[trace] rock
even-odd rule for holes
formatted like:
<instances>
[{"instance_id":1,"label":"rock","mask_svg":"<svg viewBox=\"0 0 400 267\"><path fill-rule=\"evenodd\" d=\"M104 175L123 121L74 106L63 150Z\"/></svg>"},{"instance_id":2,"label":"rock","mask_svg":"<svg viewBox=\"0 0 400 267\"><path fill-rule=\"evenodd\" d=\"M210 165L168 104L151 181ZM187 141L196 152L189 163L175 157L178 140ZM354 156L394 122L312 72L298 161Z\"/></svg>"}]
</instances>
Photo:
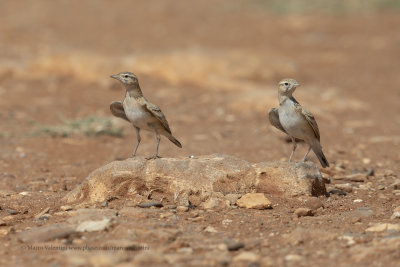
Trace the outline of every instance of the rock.
<instances>
[{"instance_id":1,"label":"rock","mask_svg":"<svg viewBox=\"0 0 400 267\"><path fill-rule=\"evenodd\" d=\"M296 217L308 216L312 216L314 215L313 210L312 210L308 208L299 208L294 211L295 216L296 215L298 216Z\"/></svg>"},{"instance_id":2,"label":"rock","mask_svg":"<svg viewBox=\"0 0 400 267\"><path fill-rule=\"evenodd\" d=\"M230 205L229 201L228 201L223 198L211 197L204 202L203 202L201 206L205 209L208 210L219 210L224 209L230 207Z\"/></svg>"},{"instance_id":3,"label":"rock","mask_svg":"<svg viewBox=\"0 0 400 267\"><path fill-rule=\"evenodd\" d=\"M186 206L179 206L175 208L177 209L175 210L182 212L186 212L190 209Z\"/></svg>"},{"instance_id":4,"label":"rock","mask_svg":"<svg viewBox=\"0 0 400 267\"><path fill-rule=\"evenodd\" d=\"M64 238L75 232L76 225L64 224L53 224L48 226L36 227L32 228L29 230L21 232L17 235L19 240L25 243L35 243L44 242L60 238Z\"/></svg>"},{"instance_id":5,"label":"rock","mask_svg":"<svg viewBox=\"0 0 400 267\"><path fill-rule=\"evenodd\" d=\"M300 162L296 163L280 162L261 162L253 165L256 171L257 175L256 192L283 195L287 197L291 197L303 195L314 196L324 196L327 194L323 177L317 166L311 162Z\"/></svg>"},{"instance_id":6,"label":"rock","mask_svg":"<svg viewBox=\"0 0 400 267\"><path fill-rule=\"evenodd\" d=\"M400 224L381 223L380 223L378 223L370 227L365 230L367 232L374 232L391 231L400 231Z\"/></svg>"},{"instance_id":7,"label":"rock","mask_svg":"<svg viewBox=\"0 0 400 267\"><path fill-rule=\"evenodd\" d=\"M236 251L240 249L245 247L244 243L240 241L238 241L231 239L227 238L229 239L224 239L223 242L227 247L228 250L231 251Z\"/></svg>"},{"instance_id":8,"label":"rock","mask_svg":"<svg viewBox=\"0 0 400 267\"><path fill-rule=\"evenodd\" d=\"M6 222L14 220L16 218L12 215L7 215L9 216L5 216L1 219Z\"/></svg>"},{"instance_id":9,"label":"rock","mask_svg":"<svg viewBox=\"0 0 400 267\"><path fill-rule=\"evenodd\" d=\"M5 210L8 214L12 215L16 215L20 213L21 212L11 209L7 209Z\"/></svg>"},{"instance_id":10,"label":"rock","mask_svg":"<svg viewBox=\"0 0 400 267\"><path fill-rule=\"evenodd\" d=\"M230 205L236 205L236 201L243 195L241 194L227 194L226 196L225 194L225 199L228 200Z\"/></svg>"},{"instance_id":11,"label":"rock","mask_svg":"<svg viewBox=\"0 0 400 267\"><path fill-rule=\"evenodd\" d=\"M251 209L267 209L272 207L271 202L267 199L263 193L249 193L244 195L239 199L237 201L237 205L244 208Z\"/></svg>"},{"instance_id":12,"label":"rock","mask_svg":"<svg viewBox=\"0 0 400 267\"><path fill-rule=\"evenodd\" d=\"M85 232L102 231L106 229L110 226L111 222L111 219L107 218L104 219L99 221L85 221L79 224L76 229L77 232Z\"/></svg>"},{"instance_id":13,"label":"rock","mask_svg":"<svg viewBox=\"0 0 400 267\"><path fill-rule=\"evenodd\" d=\"M259 260L260 258L260 256L252 252L247 251L243 251L245 252L242 252L233 258L234 263L235 262L242 261L255 262Z\"/></svg>"},{"instance_id":14,"label":"rock","mask_svg":"<svg viewBox=\"0 0 400 267\"><path fill-rule=\"evenodd\" d=\"M399 219L400 217L400 212L398 211L396 212L394 212L391 217L390 219L392 220L397 219Z\"/></svg>"},{"instance_id":15,"label":"rock","mask_svg":"<svg viewBox=\"0 0 400 267\"><path fill-rule=\"evenodd\" d=\"M229 219L226 219L222 221L222 225L228 225L232 223L233 221Z\"/></svg>"},{"instance_id":16,"label":"rock","mask_svg":"<svg viewBox=\"0 0 400 267\"><path fill-rule=\"evenodd\" d=\"M115 219L117 214L117 211L112 209L77 209L79 210L67 212L66 214L71 217L67 219L67 222L73 224L79 224L86 221L100 221L104 219Z\"/></svg>"},{"instance_id":17,"label":"rock","mask_svg":"<svg viewBox=\"0 0 400 267\"><path fill-rule=\"evenodd\" d=\"M345 192L350 193L353 191L353 186L349 183L345 183L343 184L335 184L335 188L336 188Z\"/></svg>"},{"instance_id":18,"label":"rock","mask_svg":"<svg viewBox=\"0 0 400 267\"><path fill-rule=\"evenodd\" d=\"M340 195L344 196L348 194L345 192L345 191L337 189L333 189L328 192L329 195L334 194Z\"/></svg>"},{"instance_id":19,"label":"rock","mask_svg":"<svg viewBox=\"0 0 400 267\"><path fill-rule=\"evenodd\" d=\"M191 196L196 196L196 199L207 200L211 193L219 192L224 195L233 194L244 194L255 190L262 193L267 193L289 197L303 195L325 195L326 191L322 176L315 164L310 162L302 163L264 162L253 164L235 157L221 154L215 154L207 156L201 156L191 159L186 157L178 158L163 158L149 161L142 158L130 158L123 161L114 161L94 171L78 186L62 199L67 203L90 203L103 202L111 197L131 198L137 195L147 196L150 191L171 203L188 204Z\"/></svg>"},{"instance_id":20,"label":"rock","mask_svg":"<svg viewBox=\"0 0 400 267\"><path fill-rule=\"evenodd\" d=\"M147 202L139 204L138 207L145 208L153 207L157 207L159 208L163 207L163 204L161 202L151 201L149 202Z\"/></svg>"},{"instance_id":21,"label":"rock","mask_svg":"<svg viewBox=\"0 0 400 267\"><path fill-rule=\"evenodd\" d=\"M297 261L295 262L302 261L303 261L304 258L302 256L295 254L288 254L290 255L286 255L284 259L287 261L291 261L292 262Z\"/></svg>"},{"instance_id":22,"label":"rock","mask_svg":"<svg viewBox=\"0 0 400 267\"><path fill-rule=\"evenodd\" d=\"M352 201L355 203L360 203L364 201L361 199L356 199Z\"/></svg>"},{"instance_id":23,"label":"rock","mask_svg":"<svg viewBox=\"0 0 400 267\"><path fill-rule=\"evenodd\" d=\"M339 175L332 177L332 179L337 180L343 180L355 182L365 182L367 177L365 173L357 173L355 174L348 175L342 176L344 175Z\"/></svg>"},{"instance_id":24,"label":"rock","mask_svg":"<svg viewBox=\"0 0 400 267\"><path fill-rule=\"evenodd\" d=\"M320 199L316 197L312 197L308 199L307 199L305 203L306 207L314 211L322 207L324 207L324 205Z\"/></svg>"},{"instance_id":25,"label":"rock","mask_svg":"<svg viewBox=\"0 0 400 267\"><path fill-rule=\"evenodd\" d=\"M397 179L389 186L395 190L399 190L400 188L400 179Z\"/></svg>"},{"instance_id":26,"label":"rock","mask_svg":"<svg viewBox=\"0 0 400 267\"><path fill-rule=\"evenodd\" d=\"M0 219L0 226L6 226L7 224L7 223Z\"/></svg>"},{"instance_id":27,"label":"rock","mask_svg":"<svg viewBox=\"0 0 400 267\"><path fill-rule=\"evenodd\" d=\"M204 230L206 232L214 233L218 233L218 232L215 228L211 226L207 226Z\"/></svg>"}]
</instances>

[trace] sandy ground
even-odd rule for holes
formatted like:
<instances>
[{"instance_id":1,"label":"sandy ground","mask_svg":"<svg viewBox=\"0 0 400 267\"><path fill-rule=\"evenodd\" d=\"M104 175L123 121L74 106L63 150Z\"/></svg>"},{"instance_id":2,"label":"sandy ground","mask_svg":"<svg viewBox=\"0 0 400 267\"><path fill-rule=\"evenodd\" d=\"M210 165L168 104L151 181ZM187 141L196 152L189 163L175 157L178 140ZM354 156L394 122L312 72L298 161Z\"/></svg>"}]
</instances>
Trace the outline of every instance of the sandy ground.
<instances>
[{"instance_id":1,"label":"sandy ground","mask_svg":"<svg viewBox=\"0 0 400 267\"><path fill-rule=\"evenodd\" d=\"M278 105L276 84L284 77L293 77L303 85L295 93L296 99L316 117L320 129L322 146L331 166L323 172L332 178L375 170L374 174L361 182L345 181L351 187L345 196L334 195L321 199L325 206L312 217L295 218L293 211L304 204L302 199L290 199L268 196L274 204L273 210L231 209L222 213L195 209L162 219L159 214L172 211L161 209L145 209L129 227L121 223L120 228L145 226L155 234L132 237L138 244L147 243L154 262L187 265L243 265L262 266L320 265L331 266L395 266L400 259L400 230L371 232L365 230L378 223L400 224L400 219L390 219L396 207L400 207L399 178L400 164L400 77L398 73L400 58L399 10L395 7L378 9L354 9L332 12L325 10L283 11L261 1L209 1L1 1L0 6L0 171L0 264L28 265L35 264L104 266L146 261L141 250L123 254L84 252L78 254L56 251L49 252L26 250L22 252L18 234L32 227L51 224L61 220L55 214L63 204L61 198L78 184L93 170L113 160L129 157L137 140L132 127L123 121L113 118L109 111L109 102L123 99L124 89L108 76L124 70L137 73L143 91L147 98L161 107L168 120L174 135L183 143L183 149L177 148L166 139L161 142L160 155L170 157L222 153L236 156L251 162L287 160L292 147L284 135L269 125L266 114L269 109ZM84 233L80 236L54 240L51 244L103 244L98 233ZM143 133L142 143L138 151L139 156L150 156L155 148L155 137L149 133ZM227 237L245 243L244 248L229 253L220 246ZM117 240L124 230L114 229L99 234ZM49 206L50 220L40 220L34 217ZM242 260L237 256L244 252L253 253L253 260ZM307 147L301 143L295 156L299 161ZM95 124L75 121L87 117L94 117ZM373 212L361 217L356 212L361 209ZM203 232L207 226L215 227L217 233ZM344 181L332 179L329 189ZM117 209L121 203L117 201L107 207ZM91 132L87 135L82 128L89 127ZM97 124L103 118L108 126ZM318 161L311 152L309 160ZM189 220L200 216L202 220ZM221 224L227 219L233 222Z\"/></svg>"}]
</instances>

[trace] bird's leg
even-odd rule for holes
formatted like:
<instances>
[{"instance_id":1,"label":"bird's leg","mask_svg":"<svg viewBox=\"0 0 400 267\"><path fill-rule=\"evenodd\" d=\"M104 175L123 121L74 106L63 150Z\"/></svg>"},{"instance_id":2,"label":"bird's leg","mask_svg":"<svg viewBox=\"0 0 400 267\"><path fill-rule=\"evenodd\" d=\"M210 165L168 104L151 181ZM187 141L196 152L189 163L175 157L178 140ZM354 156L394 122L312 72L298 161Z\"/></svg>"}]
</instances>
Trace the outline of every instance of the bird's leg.
<instances>
[{"instance_id":1,"label":"bird's leg","mask_svg":"<svg viewBox=\"0 0 400 267\"><path fill-rule=\"evenodd\" d=\"M132 157L133 159L136 155L137 150L139 145L141 141L140 130L141 129L135 126L134 127L136 131L137 139L137 143L135 147L134 151L132 155Z\"/></svg>"},{"instance_id":2,"label":"bird's leg","mask_svg":"<svg viewBox=\"0 0 400 267\"><path fill-rule=\"evenodd\" d=\"M155 159L160 158L162 157L158 156L158 152L160 141L161 139L159 134L158 133L157 131L156 133L157 144L156 147L156 151L154 155L150 157L146 158L147 159Z\"/></svg>"},{"instance_id":3,"label":"bird's leg","mask_svg":"<svg viewBox=\"0 0 400 267\"><path fill-rule=\"evenodd\" d=\"M311 149L311 145L310 145L304 157L303 156L302 162L305 162L305 160L307 156Z\"/></svg>"},{"instance_id":4,"label":"bird's leg","mask_svg":"<svg viewBox=\"0 0 400 267\"><path fill-rule=\"evenodd\" d=\"M297 146L296 142L294 137L291 137L293 146L291 154L289 160L290 163L293 156Z\"/></svg>"}]
</instances>

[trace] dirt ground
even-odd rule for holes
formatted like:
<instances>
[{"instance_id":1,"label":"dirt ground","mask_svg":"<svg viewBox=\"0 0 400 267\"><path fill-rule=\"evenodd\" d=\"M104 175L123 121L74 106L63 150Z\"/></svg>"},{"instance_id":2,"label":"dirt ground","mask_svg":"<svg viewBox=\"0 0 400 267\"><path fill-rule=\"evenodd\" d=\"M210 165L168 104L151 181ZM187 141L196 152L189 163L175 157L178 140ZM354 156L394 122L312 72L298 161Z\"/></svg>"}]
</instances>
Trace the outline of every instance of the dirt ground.
<instances>
[{"instance_id":1,"label":"dirt ground","mask_svg":"<svg viewBox=\"0 0 400 267\"><path fill-rule=\"evenodd\" d=\"M285 6L276 1L108 1L32 1L0 1L0 265L102 266L152 263L152 265L292 266L396 266L400 259L400 219L392 216L400 205L400 74L400 15L398 5L376 6L374 1L351 1L347 4L322 8L305 5L303 1L289 1ZM141 250L126 253L89 251L74 253L59 251L37 251L24 249L18 235L33 227L60 222L62 218L56 214L64 204L61 199L92 171L114 160L130 157L136 141L135 132L129 124L112 117L108 107L111 101L122 100L124 93L122 86L108 76L121 71L131 71L137 74L145 96L163 110L174 134L184 146L181 150L165 139L161 140L160 155L170 157L222 153L236 156L251 162L287 160L292 146L280 132L269 125L266 112L277 105L277 82L288 76L302 83L295 93L295 98L315 116L320 129L322 146L331 166L322 172L333 181L327 185L328 191L341 183L347 183L347 194L320 198L324 206L311 217L296 217L293 212L304 205L304 198L289 199L266 195L273 203L273 210L230 209L222 211L205 211L195 207L186 212L165 209L146 209L130 223L154 233L132 237L137 244L147 244L151 257L146 258ZM101 245L106 240L119 240L118 225L108 231L88 233L44 243L55 245ZM149 133L143 133L138 156L150 156L155 150L155 137ZM245 247L227 252L222 245L228 238L243 243ZM386 223L394 226L395 230L367 231L368 227ZM368 177L358 182L346 180L352 173L368 173ZM307 147L300 143L294 160L300 160ZM106 209L119 209L124 202L116 199ZM35 216L47 208L49 216L41 219ZM311 153L308 159L318 163L316 157ZM209 226L216 231L203 231Z\"/></svg>"}]
</instances>

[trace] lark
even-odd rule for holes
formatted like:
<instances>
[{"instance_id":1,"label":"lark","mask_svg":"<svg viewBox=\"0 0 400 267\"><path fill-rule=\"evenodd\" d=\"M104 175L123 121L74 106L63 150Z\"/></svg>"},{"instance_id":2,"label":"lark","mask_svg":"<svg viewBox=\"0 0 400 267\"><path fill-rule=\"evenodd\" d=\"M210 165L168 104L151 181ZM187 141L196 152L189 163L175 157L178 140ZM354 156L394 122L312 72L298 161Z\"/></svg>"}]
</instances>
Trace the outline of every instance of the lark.
<instances>
[{"instance_id":1,"label":"lark","mask_svg":"<svg viewBox=\"0 0 400 267\"><path fill-rule=\"evenodd\" d=\"M289 135L292 140L293 145L292 152L289 159L290 163L297 147L295 138L305 141L310 146L302 160L304 162L311 149L312 149L318 158L323 168L330 166L325 156L322 151L322 148L320 144L320 135L317 123L313 115L302 107L296 99L292 95L296 89L300 85L295 79L284 79L278 83L278 90L279 108L272 108L269 112L269 120L272 125L283 132Z\"/></svg>"},{"instance_id":2,"label":"lark","mask_svg":"<svg viewBox=\"0 0 400 267\"><path fill-rule=\"evenodd\" d=\"M173 136L165 116L159 107L151 103L144 97L136 75L130 72L122 72L111 76L111 77L120 81L125 87L126 91L125 98L122 102L117 101L111 102L110 109L114 116L121 118L131 123L136 131L137 138L137 142L132 155L133 159L136 155L137 150L141 141L140 130L147 130L155 133L156 139L157 141L155 154L145 159L152 159L161 158L158 154L159 146L161 140L160 136L163 135L178 147L182 148L181 143Z\"/></svg>"}]
</instances>

